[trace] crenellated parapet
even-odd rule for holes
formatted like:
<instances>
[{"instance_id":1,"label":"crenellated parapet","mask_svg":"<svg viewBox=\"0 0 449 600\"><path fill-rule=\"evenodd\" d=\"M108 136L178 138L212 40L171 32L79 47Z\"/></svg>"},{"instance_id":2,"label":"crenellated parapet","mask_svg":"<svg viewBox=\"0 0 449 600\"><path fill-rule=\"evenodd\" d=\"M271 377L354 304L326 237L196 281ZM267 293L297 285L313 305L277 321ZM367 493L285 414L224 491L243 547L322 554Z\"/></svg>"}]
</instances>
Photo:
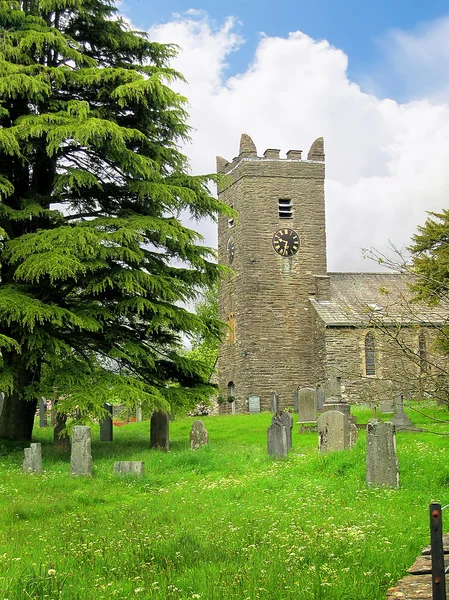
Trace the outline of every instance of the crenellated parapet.
<instances>
[{"instance_id":1,"label":"crenellated parapet","mask_svg":"<svg viewBox=\"0 0 449 600\"><path fill-rule=\"evenodd\" d=\"M266 161L301 162L305 163L310 162L315 162L324 163L325 159L324 148L324 141L322 137L315 140L311 146L307 156L307 160L302 159L302 150L291 149L287 151L286 158L280 158L280 149L266 149L262 156L258 156L256 147L251 137L247 134L242 134L240 141L239 155L230 161L218 155L216 159L218 173L228 173L232 171L242 162Z\"/></svg>"}]
</instances>

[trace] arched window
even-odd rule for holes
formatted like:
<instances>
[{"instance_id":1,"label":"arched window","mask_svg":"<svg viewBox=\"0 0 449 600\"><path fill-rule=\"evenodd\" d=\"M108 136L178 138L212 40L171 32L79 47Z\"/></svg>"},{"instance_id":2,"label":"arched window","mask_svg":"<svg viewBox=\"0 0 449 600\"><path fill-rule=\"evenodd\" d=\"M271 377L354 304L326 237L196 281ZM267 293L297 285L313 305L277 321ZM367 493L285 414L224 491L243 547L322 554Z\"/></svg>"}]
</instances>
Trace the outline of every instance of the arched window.
<instances>
[{"instance_id":1,"label":"arched window","mask_svg":"<svg viewBox=\"0 0 449 600\"><path fill-rule=\"evenodd\" d=\"M365 337L365 367L366 375L376 375L375 356L375 343L374 336L370 331Z\"/></svg>"},{"instance_id":2,"label":"arched window","mask_svg":"<svg viewBox=\"0 0 449 600\"><path fill-rule=\"evenodd\" d=\"M230 398L235 399L235 385L233 381L231 381L227 384L228 394L228 400L230 401L234 401Z\"/></svg>"},{"instance_id":3,"label":"arched window","mask_svg":"<svg viewBox=\"0 0 449 600\"><path fill-rule=\"evenodd\" d=\"M420 369L420 373L424 373L428 371L427 352L426 339L424 331L421 331L419 334L418 349L419 353Z\"/></svg>"}]
</instances>

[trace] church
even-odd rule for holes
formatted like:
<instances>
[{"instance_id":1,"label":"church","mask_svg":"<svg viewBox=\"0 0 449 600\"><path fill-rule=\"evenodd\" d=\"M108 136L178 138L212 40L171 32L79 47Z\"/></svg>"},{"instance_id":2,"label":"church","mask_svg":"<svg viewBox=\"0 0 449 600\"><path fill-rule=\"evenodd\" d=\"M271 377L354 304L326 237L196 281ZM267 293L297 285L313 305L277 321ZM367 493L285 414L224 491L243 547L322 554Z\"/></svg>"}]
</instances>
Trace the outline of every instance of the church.
<instances>
[{"instance_id":1,"label":"church","mask_svg":"<svg viewBox=\"0 0 449 600\"><path fill-rule=\"evenodd\" d=\"M219 347L217 369L221 400L221 412L243 413L269 410L272 391L279 394L281 408L293 407L295 392L304 387L321 387L327 395L333 395L336 385L349 402L377 402L397 393L418 394L431 369L435 369L433 348L436 332L446 318L441 310L411 304L410 275L406 273L333 273L327 271L325 205L325 159L323 138L316 139L304 159L301 150L290 150L281 158L279 149L268 149L259 157L251 137L242 134L239 155L230 162L217 156L217 172L222 175L218 190L219 198L237 212L234 218L220 216L218 224L218 261L233 271L222 280L219 292L219 316L227 325L226 335Z\"/></svg>"}]
</instances>

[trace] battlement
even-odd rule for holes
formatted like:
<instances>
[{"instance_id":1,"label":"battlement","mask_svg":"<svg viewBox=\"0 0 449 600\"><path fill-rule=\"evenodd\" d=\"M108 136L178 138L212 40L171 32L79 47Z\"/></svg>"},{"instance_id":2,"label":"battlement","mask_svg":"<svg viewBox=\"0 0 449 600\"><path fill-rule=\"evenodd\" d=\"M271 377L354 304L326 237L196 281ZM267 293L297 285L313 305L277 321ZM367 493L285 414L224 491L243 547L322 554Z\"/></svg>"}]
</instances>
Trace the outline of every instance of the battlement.
<instances>
[{"instance_id":1,"label":"battlement","mask_svg":"<svg viewBox=\"0 0 449 600\"><path fill-rule=\"evenodd\" d=\"M302 159L302 150L288 150L286 154L286 158L280 158L280 149L267 149L260 158L258 155L256 147L250 136L246 134L242 134L240 141L239 155L230 161L220 156L216 157L217 172L222 173L229 174L243 162L259 162L276 161L289 162L293 161L298 162L315 162L324 163L325 159L324 148L324 141L322 137L316 139L311 146L306 159Z\"/></svg>"}]
</instances>

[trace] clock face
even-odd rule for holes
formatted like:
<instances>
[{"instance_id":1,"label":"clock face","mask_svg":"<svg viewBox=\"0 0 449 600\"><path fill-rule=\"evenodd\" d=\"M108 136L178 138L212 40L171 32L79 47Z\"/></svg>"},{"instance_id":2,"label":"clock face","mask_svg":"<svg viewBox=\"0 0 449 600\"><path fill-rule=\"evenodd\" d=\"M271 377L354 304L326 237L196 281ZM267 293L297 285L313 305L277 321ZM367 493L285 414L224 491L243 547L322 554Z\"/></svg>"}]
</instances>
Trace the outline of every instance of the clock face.
<instances>
[{"instance_id":1,"label":"clock face","mask_svg":"<svg viewBox=\"0 0 449 600\"><path fill-rule=\"evenodd\" d=\"M289 257L293 255L298 251L300 244L300 240L298 234L292 229L288 228L279 229L273 236L272 241L274 250L280 255L284 257Z\"/></svg>"},{"instance_id":2,"label":"clock face","mask_svg":"<svg viewBox=\"0 0 449 600\"><path fill-rule=\"evenodd\" d=\"M227 243L227 250L229 262L229 264L232 264L234 259L235 253L235 247L234 242L232 238L229 238L228 242Z\"/></svg>"}]
</instances>

